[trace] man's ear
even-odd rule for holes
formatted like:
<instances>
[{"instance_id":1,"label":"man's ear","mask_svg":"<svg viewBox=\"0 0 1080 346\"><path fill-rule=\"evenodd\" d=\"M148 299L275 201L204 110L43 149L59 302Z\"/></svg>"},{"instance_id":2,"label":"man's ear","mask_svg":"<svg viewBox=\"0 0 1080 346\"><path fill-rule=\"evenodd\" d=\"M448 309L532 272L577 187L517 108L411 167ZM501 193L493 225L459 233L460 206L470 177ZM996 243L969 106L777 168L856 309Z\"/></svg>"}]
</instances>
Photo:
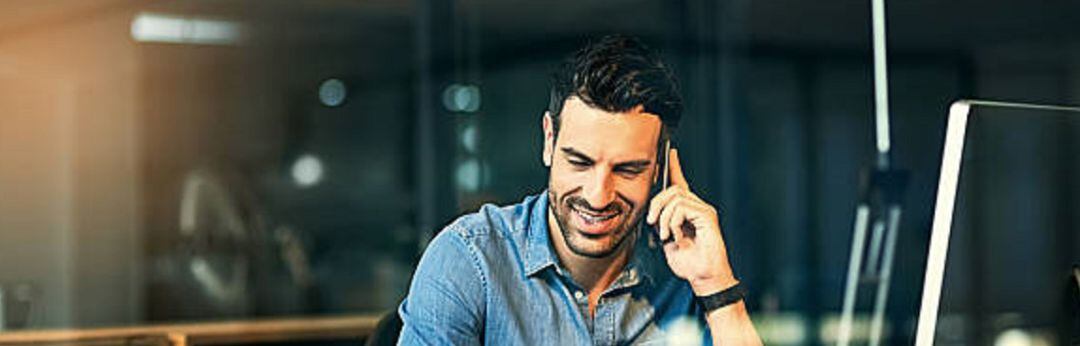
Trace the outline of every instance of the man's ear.
<instances>
[{"instance_id":1,"label":"man's ear","mask_svg":"<svg viewBox=\"0 0 1080 346\"><path fill-rule=\"evenodd\" d=\"M554 126L550 111L545 111L542 121L542 127L544 140L544 144L542 156L543 163L545 167L551 167L553 158L554 148Z\"/></svg>"}]
</instances>

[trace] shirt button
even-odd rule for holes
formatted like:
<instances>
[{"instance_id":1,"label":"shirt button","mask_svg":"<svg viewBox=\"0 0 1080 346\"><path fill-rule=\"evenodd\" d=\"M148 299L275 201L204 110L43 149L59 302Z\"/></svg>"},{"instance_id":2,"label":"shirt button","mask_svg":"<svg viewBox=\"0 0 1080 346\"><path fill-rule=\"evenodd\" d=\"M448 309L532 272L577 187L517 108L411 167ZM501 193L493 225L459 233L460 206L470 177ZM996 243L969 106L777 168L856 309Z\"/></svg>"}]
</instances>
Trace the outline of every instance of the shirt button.
<instances>
[{"instance_id":1,"label":"shirt button","mask_svg":"<svg viewBox=\"0 0 1080 346\"><path fill-rule=\"evenodd\" d=\"M577 300L583 300L584 298L584 293L581 291L576 291L575 290L574 295Z\"/></svg>"}]
</instances>

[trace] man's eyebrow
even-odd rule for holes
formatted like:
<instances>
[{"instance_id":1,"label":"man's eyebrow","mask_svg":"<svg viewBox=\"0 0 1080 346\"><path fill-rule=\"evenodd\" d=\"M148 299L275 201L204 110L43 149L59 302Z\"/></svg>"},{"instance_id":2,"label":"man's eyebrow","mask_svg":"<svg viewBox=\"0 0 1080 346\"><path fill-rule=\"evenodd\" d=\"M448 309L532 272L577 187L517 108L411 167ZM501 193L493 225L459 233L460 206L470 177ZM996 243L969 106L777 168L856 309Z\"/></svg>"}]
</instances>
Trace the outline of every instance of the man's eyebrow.
<instances>
[{"instance_id":1,"label":"man's eyebrow","mask_svg":"<svg viewBox=\"0 0 1080 346\"><path fill-rule=\"evenodd\" d=\"M595 160L585 154L570 147L559 148L566 154L572 156L578 159L590 162L595 162Z\"/></svg>"},{"instance_id":2,"label":"man's eyebrow","mask_svg":"<svg viewBox=\"0 0 1080 346\"><path fill-rule=\"evenodd\" d=\"M619 166L631 168L640 169L646 168L654 162L648 159L642 159L640 160L633 160L625 162L616 163L615 166ZM578 159L590 162L595 162L595 160L587 155L570 147L564 147L559 149L566 154L574 157Z\"/></svg>"},{"instance_id":3,"label":"man's eyebrow","mask_svg":"<svg viewBox=\"0 0 1080 346\"><path fill-rule=\"evenodd\" d=\"M642 169L646 168L652 164L652 160L635 160L616 164L616 166L629 167L629 168Z\"/></svg>"}]
</instances>

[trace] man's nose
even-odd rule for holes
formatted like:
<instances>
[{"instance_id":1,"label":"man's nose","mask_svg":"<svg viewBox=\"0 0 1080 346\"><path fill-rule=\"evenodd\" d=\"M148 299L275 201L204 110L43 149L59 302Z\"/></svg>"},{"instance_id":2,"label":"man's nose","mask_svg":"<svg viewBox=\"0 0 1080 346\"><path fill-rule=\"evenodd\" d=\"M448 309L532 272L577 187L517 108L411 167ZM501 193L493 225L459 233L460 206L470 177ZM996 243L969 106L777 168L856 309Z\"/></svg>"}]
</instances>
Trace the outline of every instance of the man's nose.
<instances>
[{"instance_id":1,"label":"man's nose","mask_svg":"<svg viewBox=\"0 0 1080 346\"><path fill-rule=\"evenodd\" d=\"M584 197L589 204L591 208L598 209L602 209L608 206L614 200L615 196L614 186L611 171L604 169L598 169L587 186L585 188Z\"/></svg>"}]
</instances>

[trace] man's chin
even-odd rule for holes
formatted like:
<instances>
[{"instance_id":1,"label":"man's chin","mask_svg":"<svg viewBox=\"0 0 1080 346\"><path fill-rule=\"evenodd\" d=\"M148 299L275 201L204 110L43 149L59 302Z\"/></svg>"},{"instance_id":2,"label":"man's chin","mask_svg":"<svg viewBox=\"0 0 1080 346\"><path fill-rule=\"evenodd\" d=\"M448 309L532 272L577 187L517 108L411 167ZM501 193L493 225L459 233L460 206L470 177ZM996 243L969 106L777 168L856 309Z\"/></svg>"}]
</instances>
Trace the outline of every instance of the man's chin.
<instances>
[{"instance_id":1,"label":"man's chin","mask_svg":"<svg viewBox=\"0 0 1080 346\"><path fill-rule=\"evenodd\" d=\"M618 233L618 229L600 234L590 234L577 229L571 230L574 234L571 239L567 239L569 248L576 254L581 256L593 258L602 258L607 257L614 253L619 247L619 239L615 239Z\"/></svg>"},{"instance_id":2,"label":"man's chin","mask_svg":"<svg viewBox=\"0 0 1080 346\"><path fill-rule=\"evenodd\" d=\"M574 231L578 236L586 239L595 240L601 240L613 237L617 233L618 229L612 229L600 231L585 231L579 228L575 227Z\"/></svg>"},{"instance_id":3,"label":"man's chin","mask_svg":"<svg viewBox=\"0 0 1080 346\"><path fill-rule=\"evenodd\" d=\"M575 246L571 246L571 251L575 254L579 256L596 259L605 258L609 257L615 252L614 249L602 249L584 248L580 248Z\"/></svg>"}]
</instances>

